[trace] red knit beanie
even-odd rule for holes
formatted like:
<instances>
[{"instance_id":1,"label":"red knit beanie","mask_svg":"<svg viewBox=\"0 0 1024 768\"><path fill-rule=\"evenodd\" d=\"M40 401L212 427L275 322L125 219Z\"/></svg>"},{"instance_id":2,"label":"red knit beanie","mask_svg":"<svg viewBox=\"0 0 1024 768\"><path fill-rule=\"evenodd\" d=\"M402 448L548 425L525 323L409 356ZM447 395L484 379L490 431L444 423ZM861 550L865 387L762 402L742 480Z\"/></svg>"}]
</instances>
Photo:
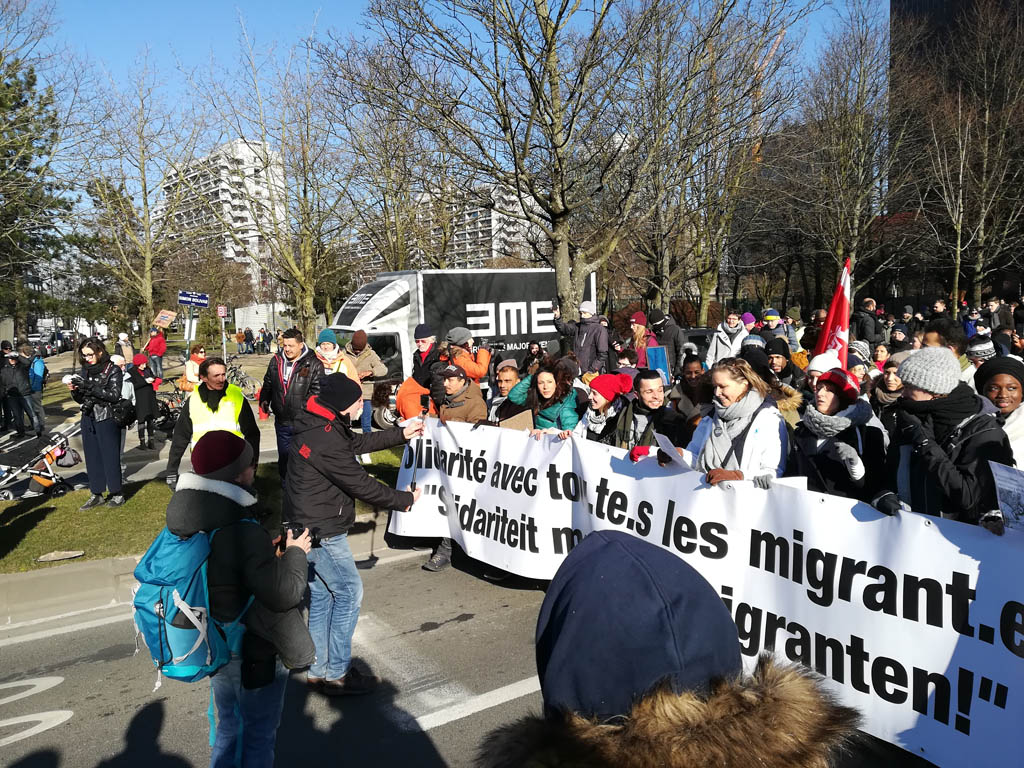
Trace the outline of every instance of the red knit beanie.
<instances>
[{"instance_id":1,"label":"red knit beanie","mask_svg":"<svg viewBox=\"0 0 1024 768\"><path fill-rule=\"evenodd\" d=\"M631 322L647 327L647 318L643 311L637 311L630 318Z\"/></svg>"},{"instance_id":2,"label":"red knit beanie","mask_svg":"<svg viewBox=\"0 0 1024 768\"><path fill-rule=\"evenodd\" d=\"M628 393L632 390L633 382L631 377L627 374L618 374L603 374L596 377L590 382L590 388L596 391L608 401L614 400L617 395Z\"/></svg>"},{"instance_id":3,"label":"red knit beanie","mask_svg":"<svg viewBox=\"0 0 1024 768\"><path fill-rule=\"evenodd\" d=\"M193 448L191 456L192 469L195 474L214 480L233 481L248 466L253 463L253 449L246 440L233 433L222 430L212 430L202 435Z\"/></svg>"},{"instance_id":4,"label":"red knit beanie","mask_svg":"<svg viewBox=\"0 0 1024 768\"><path fill-rule=\"evenodd\" d=\"M827 383L833 385L836 389L843 405L848 407L857 401L860 395L860 388L855 378L848 372L840 368L833 368L820 376L818 379L818 384Z\"/></svg>"},{"instance_id":5,"label":"red knit beanie","mask_svg":"<svg viewBox=\"0 0 1024 768\"><path fill-rule=\"evenodd\" d=\"M148 357L142 353L138 353L133 356L132 363L137 367L141 367L148 364Z\"/></svg>"}]
</instances>

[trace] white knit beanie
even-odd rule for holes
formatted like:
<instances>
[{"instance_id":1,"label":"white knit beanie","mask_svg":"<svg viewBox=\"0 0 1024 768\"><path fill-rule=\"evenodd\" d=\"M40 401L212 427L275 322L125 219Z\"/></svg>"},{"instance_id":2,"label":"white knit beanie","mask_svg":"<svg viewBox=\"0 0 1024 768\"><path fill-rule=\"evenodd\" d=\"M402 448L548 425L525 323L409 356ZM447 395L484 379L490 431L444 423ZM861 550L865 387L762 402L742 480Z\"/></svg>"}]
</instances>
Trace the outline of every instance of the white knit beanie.
<instances>
[{"instance_id":1,"label":"white knit beanie","mask_svg":"<svg viewBox=\"0 0 1024 768\"><path fill-rule=\"evenodd\" d=\"M925 347L911 354L899 367L897 374L903 383L936 395L948 395L960 384L961 366L957 357L948 347Z\"/></svg>"},{"instance_id":2,"label":"white knit beanie","mask_svg":"<svg viewBox=\"0 0 1024 768\"><path fill-rule=\"evenodd\" d=\"M833 350L829 350L813 357L810 361L806 369L808 372L815 371L822 373L826 372L835 368L844 368L841 364L837 353Z\"/></svg>"}]
</instances>

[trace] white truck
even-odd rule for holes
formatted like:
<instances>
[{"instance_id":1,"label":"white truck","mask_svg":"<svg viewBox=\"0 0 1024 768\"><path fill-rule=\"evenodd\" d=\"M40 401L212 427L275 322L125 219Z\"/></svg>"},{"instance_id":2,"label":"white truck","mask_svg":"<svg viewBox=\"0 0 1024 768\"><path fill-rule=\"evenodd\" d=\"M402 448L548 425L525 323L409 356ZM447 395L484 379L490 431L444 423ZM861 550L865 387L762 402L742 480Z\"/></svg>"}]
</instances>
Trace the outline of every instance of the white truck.
<instances>
[{"instance_id":1,"label":"white truck","mask_svg":"<svg viewBox=\"0 0 1024 768\"><path fill-rule=\"evenodd\" d=\"M350 338L357 329L366 331L370 345L388 368L387 379L394 389L412 373L413 335L417 324L427 323L441 342L451 327L468 327L477 343L485 341L491 346L497 359L522 358L531 341L546 342L560 337L553 324L552 303L556 294L555 274L553 269L448 269L382 273L352 294L337 312L331 327L342 338ZM394 415L389 409L377 408L374 421L382 427L393 423ZM596 281L592 274L585 287L584 300L594 300Z\"/></svg>"}]
</instances>

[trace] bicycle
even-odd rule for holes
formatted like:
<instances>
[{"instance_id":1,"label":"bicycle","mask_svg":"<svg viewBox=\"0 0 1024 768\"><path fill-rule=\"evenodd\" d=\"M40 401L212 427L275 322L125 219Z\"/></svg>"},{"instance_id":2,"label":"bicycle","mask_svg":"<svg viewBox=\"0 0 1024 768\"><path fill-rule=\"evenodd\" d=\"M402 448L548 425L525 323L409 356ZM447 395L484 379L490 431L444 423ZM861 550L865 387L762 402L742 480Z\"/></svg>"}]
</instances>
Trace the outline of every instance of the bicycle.
<instances>
[{"instance_id":1,"label":"bicycle","mask_svg":"<svg viewBox=\"0 0 1024 768\"><path fill-rule=\"evenodd\" d=\"M171 380L172 392L162 392L157 394L157 403L158 415L155 421L155 427L168 434L172 433L187 398L188 394L179 388L175 380Z\"/></svg>"},{"instance_id":2,"label":"bicycle","mask_svg":"<svg viewBox=\"0 0 1024 768\"><path fill-rule=\"evenodd\" d=\"M254 401L261 386L259 381L245 372L241 367L233 362L238 356L234 355L227 358L227 379L228 383L234 384L241 389L244 397L248 400Z\"/></svg>"}]
</instances>

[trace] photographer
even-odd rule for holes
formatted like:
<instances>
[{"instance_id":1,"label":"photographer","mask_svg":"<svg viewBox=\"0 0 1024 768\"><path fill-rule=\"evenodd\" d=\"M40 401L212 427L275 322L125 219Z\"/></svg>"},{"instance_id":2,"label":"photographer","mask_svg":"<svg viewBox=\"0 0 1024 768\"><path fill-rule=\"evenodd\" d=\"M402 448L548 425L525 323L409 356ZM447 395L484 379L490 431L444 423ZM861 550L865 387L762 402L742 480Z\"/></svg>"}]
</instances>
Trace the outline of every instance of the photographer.
<instances>
[{"instance_id":1,"label":"photographer","mask_svg":"<svg viewBox=\"0 0 1024 768\"><path fill-rule=\"evenodd\" d=\"M362 597L362 585L346 536L355 519L355 498L382 509L409 509L422 492L397 491L371 478L357 461L357 455L398 446L423 432L423 421L369 434L355 432L363 406L362 388L342 373L323 377L318 395L310 396L303 411L296 415L285 484L284 517L292 525L308 528L321 542L307 555L311 564L309 630L316 648L316 661L309 669L307 684L328 697L370 693L380 681L351 666L351 645Z\"/></svg>"},{"instance_id":2,"label":"photographer","mask_svg":"<svg viewBox=\"0 0 1024 768\"><path fill-rule=\"evenodd\" d=\"M0 370L0 384L12 415L17 436L22 437L25 433L24 423L26 419L37 436L41 436L43 428L33 408L31 399L32 393L30 381L30 359L26 356L13 351L4 353L3 366Z\"/></svg>"},{"instance_id":3,"label":"photographer","mask_svg":"<svg viewBox=\"0 0 1024 768\"><path fill-rule=\"evenodd\" d=\"M114 405L121 399L122 383L122 372L111 360L102 342L96 339L88 339L79 346L79 356L82 363L81 373L64 379L71 391L73 399L81 405L81 433L91 496L80 509L89 509L104 503L103 490L110 492L105 502L110 506L121 506L126 502L122 492L122 476L120 464L120 446L121 430L114 418Z\"/></svg>"},{"instance_id":4,"label":"photographer","mask_svg":"<svg viewBox=\"0 0 1024 768\"><path fill-rule=\"evenodd\" d=\"M555 326L559 333L572 339L574 352L582 373L603 373L607 362L608 346L608 329L601 325L600 318L596 316L597 309L594 301L584 301L579 305L580 321L576 323L567 323L561 319L560 309L556 306L552 310Z\"/></svg>"}]
</instances>

